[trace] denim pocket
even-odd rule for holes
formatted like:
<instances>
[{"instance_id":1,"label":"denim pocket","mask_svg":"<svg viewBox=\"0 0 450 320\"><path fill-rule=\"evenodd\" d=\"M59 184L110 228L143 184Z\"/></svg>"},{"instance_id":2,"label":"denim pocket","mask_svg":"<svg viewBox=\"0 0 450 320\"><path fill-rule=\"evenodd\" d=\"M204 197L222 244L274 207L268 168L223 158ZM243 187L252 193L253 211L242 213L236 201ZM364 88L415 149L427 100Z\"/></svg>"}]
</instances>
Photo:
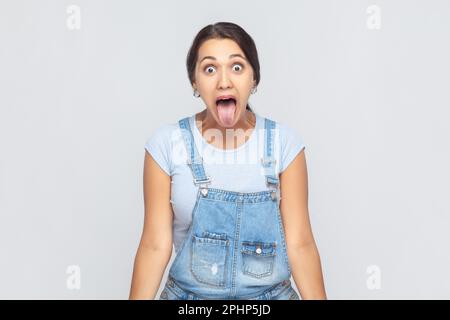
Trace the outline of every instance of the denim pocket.
<instances>
[{"instance_id":1,"label":"denim pocket","mask_svg":"<svg viewBox=\"0 0 450 320\"><path fill-rule=\"evenodd\" d=\"M194 235L192 237L191 266L191 271L194 276L199 282L220 287L225 285L226 269L226 262L228 254L229 241L225 234L218 234L207 232L203 232L202 237Z\"/></svg>"},{"instance_id":2,"label":"denim pocket","mask_svg":"<svg viewBox=\"0 0 450 320\"><path fill-rule=\"evenodd\" d=\"M242 242L242 261L243 273L254 277L259 278L265 277L271 275L273 271L273 266L275 258L276 252L276 243L270 243L247 241Z\"/></svg>"}]
</instances>

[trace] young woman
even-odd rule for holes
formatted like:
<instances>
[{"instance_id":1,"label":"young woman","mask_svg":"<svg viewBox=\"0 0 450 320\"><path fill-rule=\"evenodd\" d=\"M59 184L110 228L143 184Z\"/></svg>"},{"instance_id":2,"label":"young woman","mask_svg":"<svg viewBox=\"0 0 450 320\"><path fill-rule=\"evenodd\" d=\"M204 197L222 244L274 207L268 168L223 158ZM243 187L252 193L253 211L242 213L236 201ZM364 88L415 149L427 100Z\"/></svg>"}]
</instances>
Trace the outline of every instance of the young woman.
<instances>
[{"instance_id":1,"label":"young woman","mask_svg":"<svg viewBox=\"0 0 450 320\"><path fill-rule=\"evenodd\" d=\"M196 36L187 56L188 75L196 97L200 97L207 106L203 111L159 128L146 143L144 174L145 219L143 232L135 260L130 299L155 298L175 244L176 257L170 268L167 281L159 299L287 299L298 300L299 296L292 287L289 279L292 275L303 299L326 299L320 259L309 222L307 174L304 146L300 138L293 129L256 113L248 105L249 95L255 92L260 79L260 70L256 47L252 38L239 26L232 23L220 22L203 28Z\"/></svg>"}]
</instances>

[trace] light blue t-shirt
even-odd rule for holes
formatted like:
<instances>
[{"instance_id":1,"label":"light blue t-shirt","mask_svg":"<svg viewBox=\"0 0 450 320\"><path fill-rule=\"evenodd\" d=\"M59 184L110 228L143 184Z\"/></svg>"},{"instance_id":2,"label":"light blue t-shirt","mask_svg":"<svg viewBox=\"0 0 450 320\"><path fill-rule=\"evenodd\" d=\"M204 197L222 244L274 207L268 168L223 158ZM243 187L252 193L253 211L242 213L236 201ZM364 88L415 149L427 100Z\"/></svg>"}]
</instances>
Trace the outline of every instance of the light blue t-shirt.
<instances>
[{"instance_id":1,"label":"light blue t-shirt","mask_svg":"<svg viewBox=\"0 0 450 320\"><path fill-rule=\"evenodd\" d=\"M255 192L267 190L266 181L261 164L261 158L264 152L264 118L255 113L256 117L256 126L247 142L237 148L225 150L209 144L201 134L199 128L195 123L195 114L189 117L189 122L199 154L203 157L205 171L206 175L211 177L211 183L208 187L240 192ZM188 231L190 224L198 190L198 186L194 186L192 173L187 163L187 154L180 128L177 122L164 125L156 129L152 136L146 141L145 148L165 173L171 176L172 185L171 190L171 203L174 215L173 226L173 242L177 253ZM299 152L305 148L303 140L295 130L282 123L276 122L276 128L274 132L274 150L273 154L276 160L276 170L279 174L284 171ZM214 136L220 132L211 131Z\"/></svg>"}]
</instances>

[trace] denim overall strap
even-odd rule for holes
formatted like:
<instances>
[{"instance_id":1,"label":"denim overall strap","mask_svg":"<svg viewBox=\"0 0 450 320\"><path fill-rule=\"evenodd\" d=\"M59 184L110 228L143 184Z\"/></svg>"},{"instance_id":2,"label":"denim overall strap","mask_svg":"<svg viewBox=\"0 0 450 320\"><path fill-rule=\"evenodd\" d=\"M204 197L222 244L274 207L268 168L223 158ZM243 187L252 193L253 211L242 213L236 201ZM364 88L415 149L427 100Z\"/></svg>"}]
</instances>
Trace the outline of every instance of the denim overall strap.
<instances>
[{"instance_id":1,"label":"denim overall strap","mask_svg":"<svg viewBox=\"0 0 450 320\"><path fill-rule=\"evenodd\" d=\"M276 160L274 156L274 134L276 123L272 120L265 118L265 130L264 137L265 135L264 155L261 159L264 172L266 179L266 183L269 188L273 188L274 192L272 194L275 198L279 182L278 176L276 173Z\"/></svg>"},{"instance_id":2,"label":"denim overall strap","mask_svg":"<svg viewBox=\"0 0 450 320\"><path fill-rule=\"evenodd\" d=\"M184 140L187 153L187 163L192 171L194 184L200 186L201 191L204 196L208 193L207 185L211 183L210 177L205 174L203 163L203 159L198 152L190 126L189 121L189 116L180 120L179 121L179 126L181 130L182 134Z\"/></svg>"}]
</instances>

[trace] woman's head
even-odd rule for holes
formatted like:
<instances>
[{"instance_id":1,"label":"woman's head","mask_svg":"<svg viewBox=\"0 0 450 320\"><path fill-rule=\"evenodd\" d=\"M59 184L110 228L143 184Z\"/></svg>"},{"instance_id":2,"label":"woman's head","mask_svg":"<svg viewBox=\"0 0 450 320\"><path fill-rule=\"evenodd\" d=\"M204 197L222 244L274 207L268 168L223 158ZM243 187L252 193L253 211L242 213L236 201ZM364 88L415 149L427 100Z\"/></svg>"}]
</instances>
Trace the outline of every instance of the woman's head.
<instances>
[{"instance_id":1,"label":"woman's head","mask_svg":"<svg viewBox=\"0 0 450 320\"><path fill-rule=\"evenodd\" d=\"M186 62L189 80L193 88L197 90L214 117L223 127L232 127L245 113L246 108L251 110L248 104L248 98L252 91L260 82L260 69L257 51L253 39L238 25L226 22L220 22L206 26L200 30L196 36L188 53ZM218 97L230 95L235 99L235 103L217 102Z\"/></svg>"}]
</instances>

